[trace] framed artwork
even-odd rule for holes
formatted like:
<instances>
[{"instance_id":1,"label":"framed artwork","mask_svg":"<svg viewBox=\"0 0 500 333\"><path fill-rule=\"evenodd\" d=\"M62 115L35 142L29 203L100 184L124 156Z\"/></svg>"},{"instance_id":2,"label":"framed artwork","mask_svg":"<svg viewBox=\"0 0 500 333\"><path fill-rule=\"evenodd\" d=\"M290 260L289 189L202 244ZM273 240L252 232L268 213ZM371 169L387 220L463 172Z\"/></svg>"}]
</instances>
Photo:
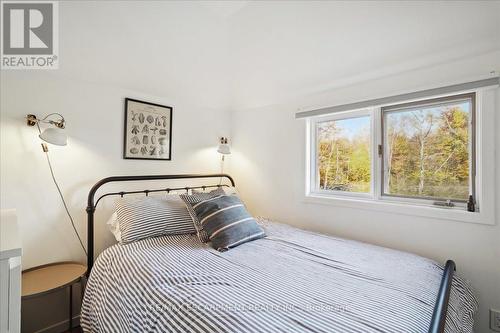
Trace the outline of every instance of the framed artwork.
<instances>
[{"instance_id":1,"label":"framed artwork","mask_svg":"<svg viewBox=\"0 0 500 333\"><path fill-rule=\"evenodd\" d=\"M125 119L124 148L123 159L129 159L167 160L171 160L172 134L172 107L126 98L125 101Z\"/></svg>"}]
</instances>

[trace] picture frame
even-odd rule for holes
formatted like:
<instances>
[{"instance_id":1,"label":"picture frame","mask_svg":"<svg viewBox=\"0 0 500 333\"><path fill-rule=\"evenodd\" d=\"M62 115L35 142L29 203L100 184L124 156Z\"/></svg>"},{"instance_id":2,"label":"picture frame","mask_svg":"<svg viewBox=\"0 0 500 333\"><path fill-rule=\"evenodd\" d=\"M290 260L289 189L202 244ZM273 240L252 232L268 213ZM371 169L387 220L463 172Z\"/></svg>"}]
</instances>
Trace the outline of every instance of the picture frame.
<instances>
[{"instance_id":1,"label":"picture frame","mask_svg":"<svg viewBox=\"0 0 500 333\"><path fill-rule=\"evenodd\" d=\"M123 159L151 160L171 160L172 152L172 118L173 108L169 106L157 104L125 97L124 137L123 150Z\"/></svg>"}]
</instances>

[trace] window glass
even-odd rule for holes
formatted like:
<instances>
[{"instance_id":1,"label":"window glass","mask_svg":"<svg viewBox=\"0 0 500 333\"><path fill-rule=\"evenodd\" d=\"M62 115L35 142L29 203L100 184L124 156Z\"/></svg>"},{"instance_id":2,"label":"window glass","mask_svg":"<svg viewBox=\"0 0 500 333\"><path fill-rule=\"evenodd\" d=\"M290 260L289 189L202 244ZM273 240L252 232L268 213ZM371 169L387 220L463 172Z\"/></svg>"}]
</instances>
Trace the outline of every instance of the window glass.
<instances>
[{"instance_id":1,"label":"window glass","mask_svg":"<svg viewBox=\"0 0 500 333\"><path fill-rule=\"evenodd\" d=\"M473 113L473 95L466 95L437 100L383 108L383 157L383 194L393 196L466 201L473 192L472 186L473 182L470 177L473 158L471 121Z\"/></svg>"},{"instance_id":2,"label":"window glass","mask_svg":"<svg viewBox=\"0 0 500 333\"><path fill-rule=\"evenodd\" d=\"M316 123L316 136L317 140L316 147L316 155L317 160L316 167L316 183L320 190L368 193L371 191L371 158L370 153L371 149L370 116L362 116L353 118L324 121Z\"/></svg>"}]
</instances>

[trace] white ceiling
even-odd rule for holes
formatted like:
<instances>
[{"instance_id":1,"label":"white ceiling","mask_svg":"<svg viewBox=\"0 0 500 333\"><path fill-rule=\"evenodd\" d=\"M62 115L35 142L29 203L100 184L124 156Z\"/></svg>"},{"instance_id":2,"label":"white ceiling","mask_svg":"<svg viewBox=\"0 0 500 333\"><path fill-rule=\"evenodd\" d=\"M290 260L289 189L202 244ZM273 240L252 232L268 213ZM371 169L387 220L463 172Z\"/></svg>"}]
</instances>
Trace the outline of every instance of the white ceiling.
<instances>
[{"instance_id":1,"label":"white ceiling","mask_svg":"<svg viewBox=\"0 0 500 333\"><path fill-rule=\"evenodd\" d=\"M386 75L395 70L402 71L500 50L500 1L443 2L429 1L378 2L324 1L135 1L112 1L92 2L61 2L60 15L60 70L51 74L95 82L116 85L156 95L187 100L213 108L239 108L269 104L299 94L313 93L349 82Z\"/></svg>"}]
</instances>

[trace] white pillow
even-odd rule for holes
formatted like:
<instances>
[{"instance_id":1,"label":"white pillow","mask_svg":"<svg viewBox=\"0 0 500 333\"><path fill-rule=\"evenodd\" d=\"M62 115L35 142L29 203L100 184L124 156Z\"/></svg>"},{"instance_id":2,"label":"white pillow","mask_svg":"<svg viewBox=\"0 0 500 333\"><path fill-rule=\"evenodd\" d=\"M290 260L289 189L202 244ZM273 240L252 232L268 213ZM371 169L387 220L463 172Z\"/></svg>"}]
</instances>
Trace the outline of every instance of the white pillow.
<instances>
[{"instance_id":1,"label":"white pillow","mask_svg":"<svg viewBox=\"0 0 500 333\"><path fill-rule=\"evenodd\" d=\"M114 236L117 241L117 242L121 242L121 233L120 231L118 218L116 212L114 212L107 222L106 224L107 224L109 229Z\"/></svg>"},{"instance_id":2,"label":"white pillow","mask_svg":"<svg viewBox=\"0 0 500 333\"><path fill-rule=\"evenodd\" d=\"M228 195L235 195L241 198L241 197L236 187L225 187L224 185L223 189L227 196Z\"/></svg>"}]
</instances>

